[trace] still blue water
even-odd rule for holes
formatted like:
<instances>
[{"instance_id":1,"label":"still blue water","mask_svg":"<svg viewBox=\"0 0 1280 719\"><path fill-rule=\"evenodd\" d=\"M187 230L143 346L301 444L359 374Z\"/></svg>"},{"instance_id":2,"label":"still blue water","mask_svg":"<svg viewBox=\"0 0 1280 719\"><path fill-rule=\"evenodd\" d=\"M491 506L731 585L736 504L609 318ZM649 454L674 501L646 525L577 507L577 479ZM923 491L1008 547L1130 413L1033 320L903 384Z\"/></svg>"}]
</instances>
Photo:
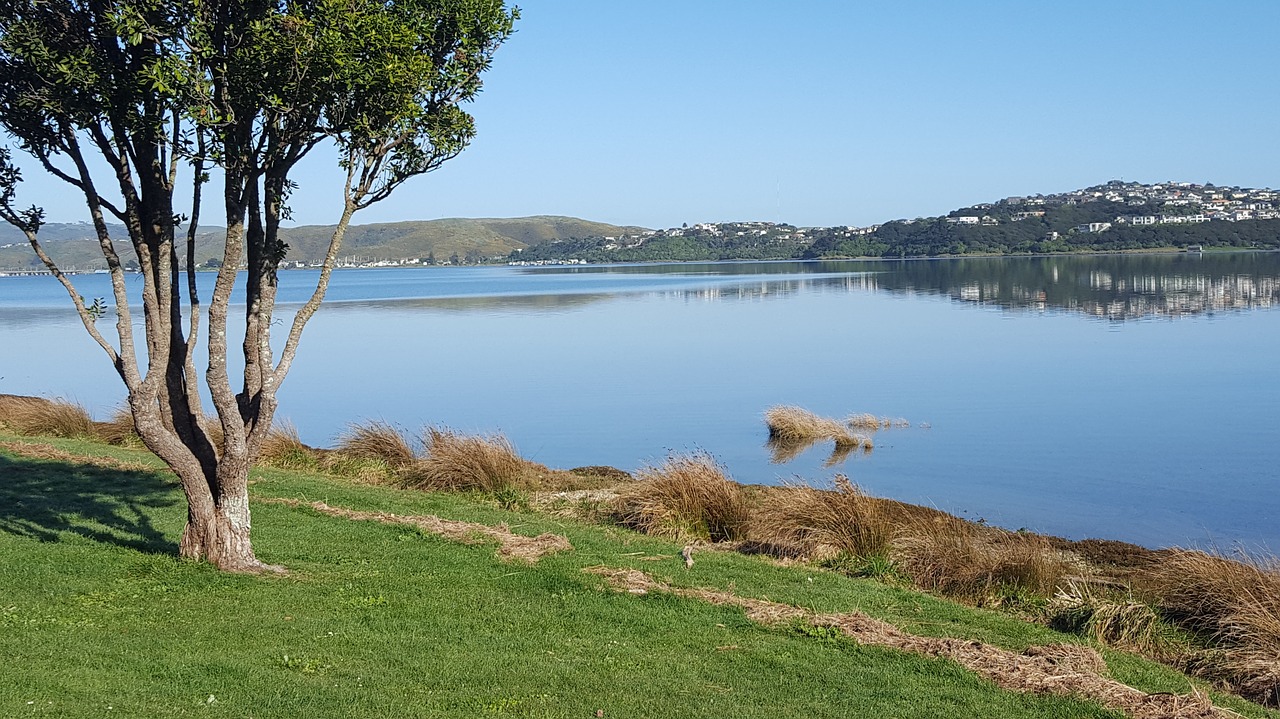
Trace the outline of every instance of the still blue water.
<instances>
[{"instance_id":1,"label":"still blue water","mask_svg":"<svg viewBox=\"0 0 1280 719\"><path fill-rule=\"evenodd\" d=\"M307 330L300 356L282 391L280 419L292 422L310 444L331 445L348 422L381 418L413 432L428 424L507 435L526 457L555 466L606 464L629 469L660 462L669 451L708 451L742 483L828 482L842 471L870 493L933 506L968 517L1072 537L1109 537L1153 545L1280 546L1280 428L1280 381L1275 372L1280 336L1280 255L1241 254L982 259L893 262L736 263L548 268L466 268L357 270L336 272L328 301ZM67 397L104 416L124 398L121 385L50 278L0 278L0 392ZM761 414L774 404L794 404L836 418L860 411L909 419L913 427L879 432L874 452L828 468L820 445L787 464L771 464ZM314 272L282 272L282 302L299 302L310 293ZM105 276L77 276L81 295L111 297Z\"/></svg>"}]
</instances>

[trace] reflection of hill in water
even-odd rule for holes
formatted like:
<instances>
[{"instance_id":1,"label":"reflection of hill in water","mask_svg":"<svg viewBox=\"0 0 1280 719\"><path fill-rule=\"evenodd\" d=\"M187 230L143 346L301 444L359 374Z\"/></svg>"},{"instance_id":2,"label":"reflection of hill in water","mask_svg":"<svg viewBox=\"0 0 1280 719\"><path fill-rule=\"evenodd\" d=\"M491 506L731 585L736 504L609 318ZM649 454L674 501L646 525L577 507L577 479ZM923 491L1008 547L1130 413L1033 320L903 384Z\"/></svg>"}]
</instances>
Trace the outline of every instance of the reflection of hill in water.
<instances>
[{"instance_id":1,"label":"reflection of hill in water","mask_svg":"<svg viewBox=\"0 0 1280 719\"><path fill-rule=\"evenodd\" d=\"M324 313L363 312L371 309L390 310L424 310L448 312L519 312L565 310L584 306L611 299L613 295L601 293L570 294L533 294L511 295L469 296L454 297L326 302L322 307Z\"/></svg>"},{"instance_id":2,"label":"reflection of hill in water","mask_svg":"<svg viewBox=\"0 0 1280 719\"><path fill-rule=\"evenodd\" d=\"M866 291L909 292L944 295L960 301L1011 309L1071 311L1113 320L1205 314L1218 311L1269 308L1280 304L1280 253L1153 254L967 258L927 260L736 263L692 263L677 265L628 265L540 268L537 273L639 275L723 278L748 275L753 278L686 289L659 291L653 294L703 300L736 300L786 296L801 291Z\"/></svg>"},{"instance_id":3,"label":"reflection of hill in water","mask_svg":"<svg viewBox=\"0 0 1280 719\"><path fill-rule=\"evenodd\" d=\"M567 311L625 297L660 297L690 302L763 301L806 293L891 292L946 296L955 301L1015 310L1064 310L1112 320L1193 315L1222 311L1268 308L1280 305L1280 253L1227 253L1195 254L1162 254L967 258L934 260L660 264L524 268L462 286L471 295L406 299L358 299L325 302L323 313L363 312L370 309L434 311L456 313L527 313ZM6 307L0 301L0 329L15 329L35 325L76 320L69 304L52 307ZM282 302L278 311L283 318L298 307L296 303ZM537 277L534 282L517 283L514 293L510 278Z\"/></svg>"},{"instance_id":4,"label":"reflection of hill in water","mask_svg":"<svg viewBox=\"0 0 1280 719\"><path fill-rule=\"evenodd\" d=\"M1273 253L1228 253L1203 255L1121 255L1065 257L989 258L884 263L884 271L872 279L875 289L897 292L923 292L944 294L957 301L1015 309L1043 310L1061 309L1113 320L1206 314L1219 311L1269 308L1280 304L1280 255Z\"/></svg>"}]
</instances>

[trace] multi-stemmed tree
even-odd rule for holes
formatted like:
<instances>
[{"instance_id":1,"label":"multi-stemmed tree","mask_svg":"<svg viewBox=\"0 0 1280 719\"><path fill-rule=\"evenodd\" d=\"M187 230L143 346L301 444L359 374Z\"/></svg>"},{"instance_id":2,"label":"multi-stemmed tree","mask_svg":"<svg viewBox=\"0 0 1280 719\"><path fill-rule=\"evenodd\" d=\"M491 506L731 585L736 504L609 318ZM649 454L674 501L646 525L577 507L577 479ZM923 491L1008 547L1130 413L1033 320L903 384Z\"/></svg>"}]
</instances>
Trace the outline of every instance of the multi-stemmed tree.
<instances>
[{"instance_id":1,"label":"multi-stemmed tree","mask_svg":"<svg viewBox=\"0 0 1280 719\"><path fill-rule=\"evenodd\" d=\"M247 478L276 413L278 389L293 363L303 329L322 301L345 230L357 211L384 199L409 178L433 170L463 150L475 133L472 118L459 106L475 96L496 49L510 35L519 11L498 0L0 0L0 124L23 151L83 196L110 274L116 319L114 342L98 329L99 308L87 306L38 239L44 211L19 208L16 197L21 177L7 150L0 149L0 216L23 232L50 272L64 285L89 334L108 357L127 388L129 407L139 436L178 476L189 504L179 554L235 571L274 569L258 560L251 547ZM277 234L295 184L290 175L301 159L322 144L335 147L345 176L343 202L314 293L296 314L282 343L271 344L278 266L288 249ZM202 191L220 181L226 231L222 263L206 307L197 291L194 254ZM141 272L142 352L135 343L133 310L115 223L122 225ZM244 276L243 372L234 379L227 359L235 351L227 331L234 285L240 271ZM208 363L203 373L216 417L205 417L196 355L203 322Z\"/></svg>"}]
</instances>

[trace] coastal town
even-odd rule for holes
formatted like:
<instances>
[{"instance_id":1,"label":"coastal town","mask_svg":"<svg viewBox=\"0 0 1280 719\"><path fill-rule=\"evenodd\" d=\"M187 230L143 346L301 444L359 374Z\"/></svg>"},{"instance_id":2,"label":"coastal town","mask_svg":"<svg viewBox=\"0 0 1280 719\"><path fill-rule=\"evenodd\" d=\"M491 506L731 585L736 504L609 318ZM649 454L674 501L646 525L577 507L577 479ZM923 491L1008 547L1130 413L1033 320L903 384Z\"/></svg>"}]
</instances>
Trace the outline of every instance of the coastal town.
<instances>
[{"instance_id":1,"label":"coastal town","mask_svg":"<svg viewBox=\"0 0 1280 719\"><path fill-rule=\"evenodd\" d=\"M1280 191L1187 182L1142 183L1114 180L1107 183L1061 193L1016 196L956 209L943 216L898 219L865 226L804 227L769 221L702 222L664 229L618 228L613 234L552 236L534 240L509 238L506 248L470 246L439 252L432 244L391 238L387 245L365 247L358 253L337 258L337 269L505 264L520 266L589 264L597 262L783 259L815 259L825 257L936 256L972 254L1012 254L1121 249L1197 248L1222 245L1246 250L1272 248L1280 239L1280 221ZM14 238L0 244L0 276L48 274L24 241ZM57 251L94 249L97 243L88 225L63 225L64 229L80 227L80 235L57 240ZM65 259L62 270L71 273L104 272L106 267L100 256L95 260ZM282 261L279 269L319 269L321 257L291 254ZM1186 228L1173 240L1133 240L1136 230L1152 235L1163 228ZM201 270L220 267L217 256L199 260ZM125 270L137 269L130 259Z\"/></svg>"}]
</instances>

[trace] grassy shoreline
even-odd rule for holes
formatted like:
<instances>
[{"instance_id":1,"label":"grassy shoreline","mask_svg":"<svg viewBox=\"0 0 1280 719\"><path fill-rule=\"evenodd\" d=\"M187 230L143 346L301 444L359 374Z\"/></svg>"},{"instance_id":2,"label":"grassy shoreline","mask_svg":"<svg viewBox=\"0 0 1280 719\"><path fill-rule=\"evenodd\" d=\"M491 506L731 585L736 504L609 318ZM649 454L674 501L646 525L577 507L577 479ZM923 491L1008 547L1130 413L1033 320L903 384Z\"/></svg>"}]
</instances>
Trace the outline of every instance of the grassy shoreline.
<instances>
[{"instance_id":1,"label":"grassy shoreline","mask_svg":"<svg viewBox=\"0 0 1280 719\"><path fill-rule=\"evenodd\" d=\"M730 706L741 716L838 715L875 711L897 716L1115 716L1086 701L1009 692L950 661L870 646L819 623L753 623L738 607L701 603L680 592L718 592L815 613L859 612L914 636L955 638L1013 652L1066 642L1100 649L1110 678L1143 691L1193 695L1209 686L1167 667L1107 645L1125 643L1089 628L1088 617L1065 634L1044 625L1040 600L992 583L1001 602L920 592L892 556L883 565L813 542L799 552L795 535L745 539L724 523L719 543L709 543L714 522L675 515L649 490L672 475L664 466L633 481L597 469L573 475L508 457L505 471L532 472L488 487L459 484L462 474L423 473L413 450L313 451L283 436L252 480L255 540L261 554L291 570L286 579L229 577L174 558L184 515L181 494L157 460L144 451L82 439L23 438L0 432L0 618L0 659L25 670L0 681L0 715L101 716L95 691L120 715L292 716L300 712L324 714L434 716L468 713L554 716L713 716ZM797 495L798 489L745 488L738 498L749 510L772 496L786 497L785 507L838 500L844 513L906 506L845 492ZM565 544L527 564L503 558L497 527L517 537L563 536ZM664 589L642 595L612 593L590 567L643 572ZM1248 716L1280 717L1280 713L1216 692L1213 701ZM642 526L634 500L645 497L659 512L652 527ZM423 518L464 526L451 540ZM1087 550L1105 559L1116 547L1098 545ZM774 529L796 524L773 515ZM1059 554L1083 549L1051 545ZM691 458L690 472L707 468ZM694 559L686 569L681 547Z\"/></svg>"}]
</instances>

